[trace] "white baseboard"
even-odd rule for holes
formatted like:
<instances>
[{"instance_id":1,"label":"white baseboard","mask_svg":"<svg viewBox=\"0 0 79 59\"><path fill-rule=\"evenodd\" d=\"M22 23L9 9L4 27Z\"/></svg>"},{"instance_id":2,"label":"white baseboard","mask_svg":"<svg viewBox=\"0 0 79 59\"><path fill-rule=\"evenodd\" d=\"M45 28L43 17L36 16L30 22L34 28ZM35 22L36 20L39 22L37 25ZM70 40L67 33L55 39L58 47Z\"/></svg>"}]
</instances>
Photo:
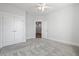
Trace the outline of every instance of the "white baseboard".
<instances>
[{"instance_id":1,"label":"white baseboard","mask_svg":"<svg viewBox=\"0 0 79 59\"><path fill-rule=\"evenodd\" d=\"M13 42L9 41L5 41L8 42L2 45L4 46L0 46L0 48L2 48L6 46L11 45L17 44L22 42L26 42L26 40L22 40L24 41L17 41Z\"/></svg>"},{"instance_id":2,"label":"white baseboard","mask_svg":"<svg viewBox=\"0 0 79 59\"><path fill-rule=\"evenodd\" d=\"M48 39L56 41L62 43L70 45L77 46L79 47L79 43L69 42L71 41L66 41L54 39L52 38L53 39L49 38Z\"/></svg>"},{"instance_id":3,"label":"white baseboard","mask_svg":"<svg viewBox=\"0 0 79 59\"><path fill-rule=\"evenodd\" d=\"M2 47L2 45L0 41L0 50Z\"/></svg>"},{"instance_id":4,"label":"white baseboard","mask_svg":"<svg viewBox=\"0 0 79 59\"><path fill-rule=\"evenodd\" d=\"M2 47L3 46L0 46L0 50Z\"/></svg>"}]
</instances>

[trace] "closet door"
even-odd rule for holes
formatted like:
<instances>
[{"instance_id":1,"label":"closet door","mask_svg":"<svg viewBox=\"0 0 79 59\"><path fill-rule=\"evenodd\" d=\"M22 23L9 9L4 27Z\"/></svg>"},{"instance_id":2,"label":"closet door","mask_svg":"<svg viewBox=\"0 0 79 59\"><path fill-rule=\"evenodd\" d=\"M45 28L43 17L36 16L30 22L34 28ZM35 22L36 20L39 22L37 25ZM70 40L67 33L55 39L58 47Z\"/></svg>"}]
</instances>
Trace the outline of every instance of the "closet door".
<instances>
[{"instance_id":1,"label":"closet door","mask_svg":"<svg viewBox=\"0 0 79 59\"><path fill-rule=\"evenodd\" d=\"M2 46L2 16L0 14L0 49Z\"/></svg>"},{"instance_id":2,"label":"closet door","mask_svg":"<svg viewBox=\"0 0 79 59\"><path fill-rule=\"evenodd\" d=\"M9 15L4 15L3 20L3 45L5 46L10 45L14 43L14 31L13 33L14 27L14 23L13 16Z\"/></svg>"},{"instance_id":3,"label":"closet door","mask_svg":"<svg viewBox=\"0 0 79 59\"><path fill-rule=\"evenodd\" d=\"M24 17L17 17L16 15L15 20L15 41L16 43L25 42L25 26Z\"/></svg>"}]
</instances>

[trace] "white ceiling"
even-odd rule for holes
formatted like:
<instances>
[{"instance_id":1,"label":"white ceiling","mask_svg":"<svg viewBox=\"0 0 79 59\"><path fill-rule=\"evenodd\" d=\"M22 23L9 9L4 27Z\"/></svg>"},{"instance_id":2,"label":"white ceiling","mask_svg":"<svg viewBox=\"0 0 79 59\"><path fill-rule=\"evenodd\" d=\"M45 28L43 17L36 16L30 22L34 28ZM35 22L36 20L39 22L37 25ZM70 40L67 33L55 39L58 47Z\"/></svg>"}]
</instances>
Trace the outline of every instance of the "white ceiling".
<instances>
[{"instance_id":1,"label":"white ceiling","mask_svg":"<svg viewBox=\"0 0 79 59\"><path fill-rule=\"evenodd\" d=\"M44 10L46 11L42 12L41 11L37 9L38 5L38 3L10 3L13 5L29 13L34 14L45 14L45 15L54 11L55 10L57 10L67 6L71 5L71 3L47 3L47 6L51 7Z\"/></svg>"}]
</instances>

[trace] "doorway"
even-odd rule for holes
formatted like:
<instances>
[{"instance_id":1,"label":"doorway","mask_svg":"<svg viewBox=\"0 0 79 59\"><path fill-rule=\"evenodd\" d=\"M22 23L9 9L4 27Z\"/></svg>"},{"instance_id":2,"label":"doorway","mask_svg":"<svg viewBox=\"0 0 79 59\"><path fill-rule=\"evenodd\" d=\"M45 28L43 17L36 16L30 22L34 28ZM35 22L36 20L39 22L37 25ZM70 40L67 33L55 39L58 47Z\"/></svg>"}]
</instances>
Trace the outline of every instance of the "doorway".
<instances>
[{"instance_id":1,"label":"doorway","mask_svg":"<svg viewBox=\"0 0 79 59\"><path fill-rule=\"evenodd\" d=\"M41 21L37 21L36 24L36 38L42 38L42 25Z\"/></svg>"}]
</instances>

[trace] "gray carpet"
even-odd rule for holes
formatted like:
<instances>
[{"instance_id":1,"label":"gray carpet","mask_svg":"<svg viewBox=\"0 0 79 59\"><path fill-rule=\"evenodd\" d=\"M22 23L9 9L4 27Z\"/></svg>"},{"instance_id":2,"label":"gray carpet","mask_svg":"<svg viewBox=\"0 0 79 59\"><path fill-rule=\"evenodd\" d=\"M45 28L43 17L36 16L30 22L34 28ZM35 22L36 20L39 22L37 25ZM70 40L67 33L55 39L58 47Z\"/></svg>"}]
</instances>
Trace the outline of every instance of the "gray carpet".
<instances>
[{"instance_id":1,"label":"gray carpet","mask_svg":"<svg viewBox=\"0 0 79 59\"><path fill-rule=\"evenodd\" d=\"M79 54L79 47L69 45L57 42L53 41L54 40L42 39L28 39L26 42L17 44L4 47L1 49L0 56L78 56Z\"/></svg>"}]
</instances>

